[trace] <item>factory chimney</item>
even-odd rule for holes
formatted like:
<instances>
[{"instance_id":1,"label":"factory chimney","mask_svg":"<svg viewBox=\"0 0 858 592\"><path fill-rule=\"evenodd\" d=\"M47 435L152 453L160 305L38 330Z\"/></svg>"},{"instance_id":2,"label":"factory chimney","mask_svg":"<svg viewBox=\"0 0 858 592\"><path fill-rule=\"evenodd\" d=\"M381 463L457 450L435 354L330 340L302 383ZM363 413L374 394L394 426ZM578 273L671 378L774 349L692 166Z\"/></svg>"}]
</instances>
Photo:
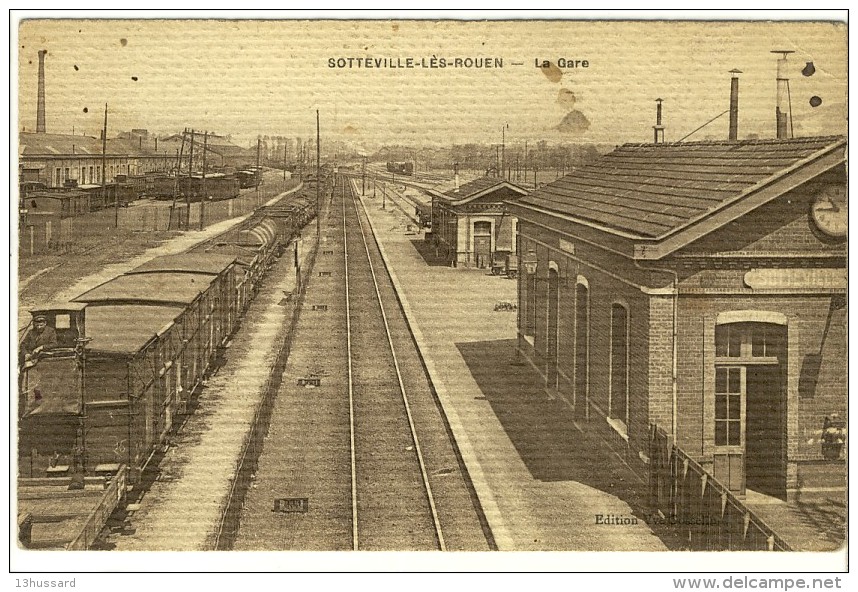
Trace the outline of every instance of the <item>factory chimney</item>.
<instances>
[{"instance_id":1,"label":"factory chimney","mask_svg":"<svg viewBox=\"0 0 858 592\"><path fill-rule=\"evenodd\" d=\"M787 124L792 125L790 109L789 84L789 80L787 73L787 58L790 53L795 53L791 50L774 50L770 53L782 54L777 63L777 92L776 115L776 127L778 139L786 139L793 135L787 133Z\"/></svg>"},{"instance_id":2,"label":"factory chimney","mask_svg":"<svg viewBox=\"0 0 858 592\"><path fill-rule=\"evenodd\" d=\"M657 105L656 120L656 124L653 128L654 132L654 143L664 143L664 127L662 124L662 104L663 100L659 98L655 100Z\"/></svg>"},{"instance_id":3,"label":"factory chimney","mask_svg":"<svg viewBox=\"0 0 858 592\"><path fill-rule=\"evenodd\" d=\"M738 138L738 82L739 84L738 75L743 72L737 69L730 70L731 75L732 73L730 99L729 108L729 134L728 139L735 142Z\"/></svg>"},{"instance_id":4,"label":"factory chimney","mask_svg":"<svg viewBox=\"0 0 858 592\"><path fill-rule=\"evenodd\" d=\"M39 63L38 70L38 86L37 109L36 133L46 133L46 129L45 120L46 116L45 111L45 83L44 60L47 50L38 50Z\"/></svg>"}]
</instances>

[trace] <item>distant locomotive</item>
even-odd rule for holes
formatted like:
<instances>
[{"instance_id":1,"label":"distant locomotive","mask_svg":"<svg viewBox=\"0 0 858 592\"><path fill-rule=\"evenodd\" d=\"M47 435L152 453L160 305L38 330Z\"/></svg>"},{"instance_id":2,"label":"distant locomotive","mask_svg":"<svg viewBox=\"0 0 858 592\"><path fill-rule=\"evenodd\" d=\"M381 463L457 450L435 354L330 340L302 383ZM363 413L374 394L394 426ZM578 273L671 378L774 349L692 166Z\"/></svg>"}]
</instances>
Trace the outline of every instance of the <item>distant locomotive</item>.
<instances>
[{"instance_id":1,"label":"distant locomotive","mask_svg":"<svg viewBox=\"0 0 858 592\"><path fill-rule=\"evenodd\" d=\"M406 175L410 176L414 174L414 166L412 162L398 162L388 161L386 167L387 167L387 171L396 174Z\"/></svg>"}]
</instances>

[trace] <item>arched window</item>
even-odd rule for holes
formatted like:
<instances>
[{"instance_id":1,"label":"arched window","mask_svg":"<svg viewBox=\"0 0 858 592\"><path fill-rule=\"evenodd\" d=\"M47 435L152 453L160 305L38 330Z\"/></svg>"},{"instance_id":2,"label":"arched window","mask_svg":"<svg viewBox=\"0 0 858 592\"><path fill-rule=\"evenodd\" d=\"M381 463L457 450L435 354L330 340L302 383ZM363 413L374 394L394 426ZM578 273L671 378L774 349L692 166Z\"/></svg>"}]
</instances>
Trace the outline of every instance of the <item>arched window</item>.
<instances>
[{"instance_id":1,"label":"arched window","mask_svg":"<svg viewBox=\"0 0 858 592\"><path fill-rule=\"evenodd\" d=\"M475 235L491 235L491 222L487 221L474 221L473 231Z\"/></svg>"},{"instance_id":2,"label":"arched window","mask_svg":"<svg viewBox=\"0 0 858 592\"><path fill-rule=\"evenodd\" d=\"M585 411L588 396L589 374L589 337L590 325L589 316L590 312L589 305L589 285L584 277L579 277L575 289L575 374L574 378L575 384L575 398L576 410Z\"/></svg>"},{"instance_id":3,"label":"arched window","mask_svg":"<svg viewBox=\"0 0 858 592\"><path fill-rule=\"evenodd\" d=\"M629 334L628 311L622 304L614 303L611 308L611 338L610 361L610 385L609 416L628 425L629 371Z\"/></svg>"}]
</instances>

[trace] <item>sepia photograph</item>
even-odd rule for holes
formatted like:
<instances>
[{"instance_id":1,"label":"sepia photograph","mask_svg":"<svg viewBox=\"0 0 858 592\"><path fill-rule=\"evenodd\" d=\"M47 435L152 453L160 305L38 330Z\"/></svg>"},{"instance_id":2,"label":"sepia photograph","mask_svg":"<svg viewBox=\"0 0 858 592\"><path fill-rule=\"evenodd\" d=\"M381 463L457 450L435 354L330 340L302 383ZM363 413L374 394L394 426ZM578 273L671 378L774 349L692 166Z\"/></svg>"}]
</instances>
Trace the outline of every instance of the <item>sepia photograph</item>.
<instances>
[{"instance_id":1,"label":"sepia photograph","mask_svg":"<svg viewBox=\"0 0 858 592\"><path fill-rule=\"evenodd\" d=\"M673 551L694 570L847 570L848 359L847 244L848 29L846 12L721 18L719 13L652 14L488 11L467 14L406 12L224 13L11 11L10 30L10 136L10 252L10 534L13 564L42 567L54 556L65 569L134 570L144 552L256 552L206 555L210 570L247 565L276 570L359 571L354 557L389 558L377 570L429 556L434 571L606 570L630 557L627 569L683 571Z\"/></svg>"}]
</instances>

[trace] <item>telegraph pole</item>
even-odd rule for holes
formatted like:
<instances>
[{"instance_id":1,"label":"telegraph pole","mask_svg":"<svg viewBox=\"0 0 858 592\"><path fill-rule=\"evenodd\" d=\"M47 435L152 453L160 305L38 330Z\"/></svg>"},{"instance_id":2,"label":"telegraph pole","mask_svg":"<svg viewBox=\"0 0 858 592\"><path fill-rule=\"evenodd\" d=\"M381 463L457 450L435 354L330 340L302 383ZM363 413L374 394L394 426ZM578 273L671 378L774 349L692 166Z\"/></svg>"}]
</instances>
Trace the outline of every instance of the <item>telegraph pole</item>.
<instances>
[{"instance_id":1,"label":"telegraph pole","mask_svg":"<svg viewBox=\"0 0 858 592\"><path fill-rule=\"evenodd\" d=\"M320 191L320 185L321 181L320 176L320 126L319 111L317 108L316 113L317 132L316 143L316 200L317 212L316 216L317 220L317 245L321 238L320 218L321 216Z\"/></svg>"},{"instance_id":2,"label":"telegraph pole","mask_svg":"<svg viewBox=\"0 0 858 592\"><path fill-rule=\"evenodd\" d=\"M502 128L502 134L501 157L501 162L500 175L502 179L504 176L504 171L506 163L505 162L505 130L510 126L506 122Z\"/></svg>"},{"instance_id":3,"label":"telegraph pole","mask_svg":"<svg viewBox=\"0 0 858 592\"><path fill-rule=\"evenodd\" d=\"M107 196L106 187L106 139L107 129L108 107L107 103L105 103L104 123L102 133L102 173L101 177L102 193L102 203L106 203ZM114 208L115 212L114 229L118 228L119 207L118 202L118 192L116 190Z\"/></svg>"},{"instance_id":4,"label":"telegraph pole","mask_svg":"<svg viewBox=\"0 0 858 592\"><path fill-rule=\"evenodd\" d=\"M287 157L287 146L284 142L284 155L283 170L284 190L285 188L286 177Z\"/></svg>"},{"instance_id":5,"label":"telegraph pole","mask_svg":"<svg viewBox=\"0 0 858 592\"><path fill-rule=\"evenodd\" d=\"M367 162L366 156L363 157L362 176L362 195L366 194L365 188L366 180L366 160Z\"/></svg>"},{"instance_id":6,"label":"telegraph pole","mask_svg":"<svg viewBox=\"0 0 858 592\"><path fill-rule=\"evenodd\" d=\"M256 197L256 205L257 209L260 205L259 188L260 162L260 156L261 140L259 137L257 140L257 146L256 167L254 172L254 176Z\"/></svg>"},{"instance_id":7,"label":"telegraph pole","mask_svg":"<svg viewBox=\"0 0 858 592\"><path fill-rule=\"evenodd\" d=\"M190 221L190 194L193 188L192 170L193 170L194 140L194 130L192 127L191 133L189 160L188 188L185 193L186 213L186 220L185 229L189 231Z\"/></svg>"},{"instance_id":8,"label":"telegraph pole","mask_svg":"<svg viewBox=\"0 0 858 592\"><path fill-rule=\"evenodd\" d=\"M204 135L204 143L202 181L202 198L200 204L200 221L199 228L201 231L205 228L204 221L205 204L207 197L207 186L206 182L207 164L207 129Z\"/></svg>"},{"instance_id":9,"label":"telegraph pole","mask_svg":"<svg viewBox=\"0 0 858 592\"><path fill-rule=\"evenodd\" d=\"M524 163L523 161L524 169L524 177L523 181L526 185L527 181L528 158L528 144L526 139L525 144Z\"/></svg>"}]
</instances>

